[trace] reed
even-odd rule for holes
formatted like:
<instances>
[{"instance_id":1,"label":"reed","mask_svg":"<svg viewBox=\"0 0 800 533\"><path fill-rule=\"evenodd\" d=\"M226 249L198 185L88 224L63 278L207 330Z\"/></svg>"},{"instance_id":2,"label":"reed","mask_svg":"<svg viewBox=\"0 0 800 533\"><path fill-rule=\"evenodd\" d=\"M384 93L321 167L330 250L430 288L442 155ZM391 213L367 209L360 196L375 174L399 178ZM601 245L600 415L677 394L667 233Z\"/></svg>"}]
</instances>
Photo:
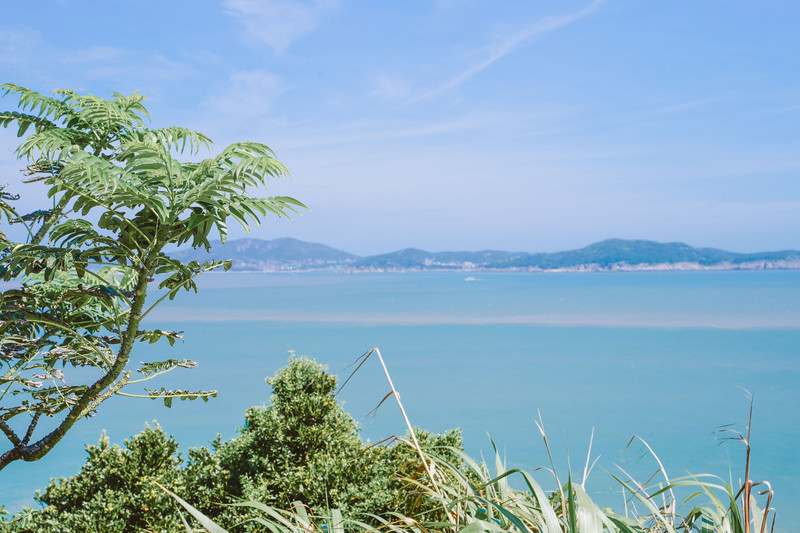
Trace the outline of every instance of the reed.
<instances>
[{"instance_id":1,"label":"reed","mask_svg":"<svg viewBox=\"0 0 800 533\"><path fill-rule=\"evenodd\" d=\"M537 422L551 467L539 469L550 474L555 486L546 490L532 474L520 469L507 469L493 440L493 468L458 449L447 447L448 457L458 457L457 461L447 461L435 450L424 450L420 445L380 352L376 347L362 356L356 369L342 388L374 353L380 362L391 390L380 403L393 396L401 410L411 439L395 438L397 445L409 446L415 450L428 477L405 480L408 490L422 496L419 500L426 503L415 516L406 516L394 513L384 516L345 517L336 509L315 517L300 501L288 509L277 509L258 502L244 502L233 505L248 508L255 514L238 525L252 531L268 531L272 533L330 533L363 532L422 533L434 531L451 533L506 532L533 533L763 533L775 531L775 512L770 506L774 492L767 481L754 482L750 479L752 399L745 433L738 433L728 428L721 430L728 438L745 444L745 477L738 490L711 474L692 475L671 479L653 449L640 437L633 437L628 446L637 440L646 447L658 466L654 475L644 482L639 482L618 466L621 475L611 474L626 494L626 504L621 513L599 507L586 492L585 483L596 461L591 461L591 441L580 483L576 482L569 467L564 482L556 470L541 415ZM228 533L177 495L162 486L204 529L192 529L187 520L182 518L187 532ZM692 492L682 502L675 493L688 487ZM512 477L523 488L512 488ZM759 498L765 503L761 509Z\"/></svg>"}]
</instances>

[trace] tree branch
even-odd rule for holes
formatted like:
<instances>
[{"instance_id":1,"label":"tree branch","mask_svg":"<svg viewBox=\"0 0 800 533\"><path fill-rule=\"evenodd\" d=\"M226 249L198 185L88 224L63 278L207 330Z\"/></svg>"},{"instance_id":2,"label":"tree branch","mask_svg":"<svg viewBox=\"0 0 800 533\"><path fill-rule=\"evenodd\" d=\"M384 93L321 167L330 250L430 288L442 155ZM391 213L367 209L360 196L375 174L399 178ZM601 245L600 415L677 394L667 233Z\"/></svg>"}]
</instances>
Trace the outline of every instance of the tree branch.
<instances>
[{"instance_id":1,"label":"tree branch","mask_svg":"<svg viewBox=\"0 0 800 533\"><path fill-rule=\"evenodd\" d=\"M41 416L42 411L37 411L34 415L26 433L22 441L23 444L27 445L31 438Z\"/></svg>"},{"instance_id":2,"label":"tree branch","mask_svg":"<svg viewBox=\"0 0 800 533\"><path fill-rule=\"evenodd\" d=\"M8 438L14 446L15 448L21 446L22 442L18 436L4 420L0 419L0 429Z\"/></svg>"},{"instance_id":3,"label":"tree branch","mask_svg":"<svg viewBox=\"0 0 800 533\"><path fill-rule=\"evenodd\" d=\"M78 419L85 417L101 403L125 385L130 377L128 372L119 382L114 383L123 372L128 363L131 350L135 341L146 296L148 279L152 271L148 262L139 270L135 295L126 330L122 337L122 342L115 361L111 368L98 380L87 388L63 420L52 432L30 445L25 445L4 421L0 421L0 427L16 447L0 456L0 470L15 460L34 461L46 455L65 435Z\"/></svg>"},{"instance_id":4,"label":"tree branch","mask_svg":"<svg viewBox=\"0 0 800 533\"><path fill-rule=\"evenodd\" d=\"M50 213L45 221L35 235L31 238L31 244L38 245L51 228L58 220L61 216L65 207L69 203L69 198L66 196L62 196L62 198Z\"/></svg>"}]
</instances>

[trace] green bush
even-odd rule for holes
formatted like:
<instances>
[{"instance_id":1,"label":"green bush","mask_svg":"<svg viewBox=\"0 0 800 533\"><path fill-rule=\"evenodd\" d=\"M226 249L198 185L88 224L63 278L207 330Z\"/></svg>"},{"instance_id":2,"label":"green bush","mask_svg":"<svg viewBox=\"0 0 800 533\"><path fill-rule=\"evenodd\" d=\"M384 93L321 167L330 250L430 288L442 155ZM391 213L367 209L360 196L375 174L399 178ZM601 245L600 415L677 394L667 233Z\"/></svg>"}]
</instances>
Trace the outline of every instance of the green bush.
<instances>
[{"instance_id":1,"label":"green bush","mask_svg":"<svg viewBox=\"0 0 800 533\"><path fill-rule=\"evenodd\" d=\"M383 514L389 511L412 511L409 506L416 502L401 495L403 484L401 477L418 478L422 468L420 458L407 446L368 446L361 440L356 423L335 399L337 378L311 358L291 358L289 365L266 382L275 390L268 407L253 407L247 411L245 423L234 440L218 445L217 454L223 471L229 474L226 485L231 495L281 508L287 508L299 500L317 513L337 508L350 516L358 516L364 513ZM427 446L461 446L461 432L452 431L439 436L421 432L422 442Z\"/></svg>"},{"instance_id":2,"label":"green bush","mask_svg":"<svg viewBox=\"0 0 800 533\"><path fill-rule=\"evenodd\" d=\"M267 380L274 392L267 407L253 407L246 411L244 424L233 439L223 443L218 436L211 447L190 449L185 465L178 451L180 445L156 425L125 441L125 446L111 445L105 434L97 445L87 446L88 458L79 475L52 481L43 493L37 493L36 500L47 507L41 510L25 510L7 527L19 532L102 532L175 531L181 523L176 502L154 484L153 480L187 499L199 510L228 529L253 515L253 508L218 505L248 500L286 509L299 500L315 514L324 515L335 508L352 517L363 517L366 513L382 516L394 511L409 516L435 508L415 483L429 483L417 451L405 444L372 446L360 439L357 424L335 399L337 378L309 357L292 357L286 367ZM438 435L417 429L416 433L422 447L443 455L456 464L457 458L450 449L462 449L461 433L455 429Z\"/></svg>"},{"instance_id":3,"label":"green bush","mask_svg":"<svg viewBox=\"0 0 800 533\"><path fill-rule=\"evenodd\" d=\"M328 504L339 505L348 485L361 484L360 473L369 455L364 453L355 422L336 401L333 395L336 385L336 378L310 359L299 358L292 360L290 365L268 380L274 391L268 407L254 407L247 410L245 422L236 438L219 446L217 452L223 469L230 473L227 487L231 494L261 501L270 505L287 506L298 499L313 507Z\"/></svg>"},{"instance_id":4,"label":"green bush","mask_svg":"<svg viewBox=\"0 0 800 533\"><path fill-rule=\"evenodd\" d=\"M97 445L87 446L88 458L80 473L70 478L53 479L43 493L37 491L36 500L47 506L41 512L29 512L26 520L19 520L19 531L44 532L78 532L139 531L146 528L158 530L179 520L174 502L151 481L156 480L163 485L181 492L187 492L179 467L182 461L178 452L178 443L156 425L125 441L125 447L110 445L108 437L104 434Z\"/></svg>"}]
</instances>

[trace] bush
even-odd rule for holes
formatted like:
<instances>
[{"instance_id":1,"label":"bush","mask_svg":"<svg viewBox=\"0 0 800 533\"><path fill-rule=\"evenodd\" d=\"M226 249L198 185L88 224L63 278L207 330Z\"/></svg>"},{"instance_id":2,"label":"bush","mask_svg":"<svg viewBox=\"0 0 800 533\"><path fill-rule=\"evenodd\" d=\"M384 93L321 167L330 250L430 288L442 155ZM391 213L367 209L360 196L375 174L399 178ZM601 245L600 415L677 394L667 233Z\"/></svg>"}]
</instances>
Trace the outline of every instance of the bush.
<instances>
[{"instance_id":1,"label":"bush","mask_svg":"<svg viewBox=\"0 0 800 533\"><path fill-rule=\"evenodd\" d=\"M267 407L252 407L246 411L245 422L233 439L223 443L218 436L210 448L190 449L184 465L177 442L156 425L125 441L125 446L111 445L104 434L97 445L87 446L88 458L79 475L52 481L43 494L37 492L36 500L46 506L43 510L26 510L15 517L14 526L18 532L96 532L173 531L180 522L175 501L154 484L153 480L188 499L197 509L227 528L250 517L253 509L218 505L246 500L257 501L278 508L289 508L297 500L308 506L313 513L325 515L331 509L339 509L350 517L363 517L366 513L383 516L394 511L408 516L433 509L415 484L429 482L416 450L404 445L372 446L361 440L356 423L335 399L337 378L309 357L291 357L288 366L266 380L274 392ZM434 450L456 464L458 455L441 447L462 448L460 431L452 430L439 435L415 429L421 447Z\"/></svg>"},{"instance_id":2,"label":"bush","mask_svg":"<svg viewBox=\"0 0 800 533\"><path fill-rule=\"evenodd\" d=\"M317 513L336 508L351 516L358 516L364 513L381 514L391 511L411 511L407 506L413 502L401 497L402 477L417 478L422 465L414 451L406 446L383 447L366 445L360 438L355 420L337 402L335 396L337 378L326 371L326 367L308 358L291 358L289 365L266 382L273 387L274 393L267 408L254 407L247 411L245 424L234 439L218 446L217 453L223 471L229 473L227 489L233 495L281 508L289 508L295 500L302 502ZM460 432L452 431L440 436L421 432L425 446L449 445L461 448Z\"/></svg>"},{"instance_id":3,"label":"bush","mask_svg":"<svg viewBox=\"0 0 800 533\"><path fill-rule=\"evenodd\" d=\"M187 488L183 481L179 467L182 461L178 452L178 443L156 425L125 441L125 448L111 444L104 433L97 445L87 446L88 458L79 474L70 478L53 479L43 493L37 491L36 500L47 506L43 511L30 513L27 521L20 521L19 531L44 532L78 532L139 531L145 528L158 530L179 520L174 502L151 481L154 480L177 491L185 492Z\"/></svg>"}]
</instances>

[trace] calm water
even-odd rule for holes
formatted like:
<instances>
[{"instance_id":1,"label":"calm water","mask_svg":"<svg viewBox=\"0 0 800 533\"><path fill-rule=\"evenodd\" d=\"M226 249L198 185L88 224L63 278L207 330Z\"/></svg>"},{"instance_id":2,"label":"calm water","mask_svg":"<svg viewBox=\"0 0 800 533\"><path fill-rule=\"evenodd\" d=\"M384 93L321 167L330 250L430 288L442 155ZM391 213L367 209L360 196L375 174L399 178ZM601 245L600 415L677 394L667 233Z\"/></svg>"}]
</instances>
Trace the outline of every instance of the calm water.
<instances>
[{"instance_id":1,"label":"calm water","mask_svg":"<svg viewBox=\"0 0 800 533\"><path fill-rule=\"evenodd\" d=\"M136 358L191 357L201 364L196 370L176 372L158 386L219 389L221 397L208 403L179 402L170 410L153 401L116 398L102 407L98 416L79 425L51 456L35 464L15 464L1 473L0 501L12 510L31 503L32 490L44 487L51 475L74 475L84 461L83 444L96 442L103 428L116 443L140 430L154 418L186 447L207 444L218 432L230 439L248 406L266 403L270 393L263 379L285 365L289 350L313 356L344 377L359 354L379 346L413 423L435 431L461 426L470 453L492 450L488 435L496 440L509 465L531 470L549 464L535 421L540 411L559 471L566 474L568 454L575 471L582 471L592 430L594 434L592 457L601 456L587 483L599 503L621 509L622 498L608 472L618 472L617 465L646 479L657 467L638 444L621 453L632 436L640 435L654 448L672 478L691 472L739 476L745 448L737 442L721 442L712 432L721 424L745 424L749 404L740 386L755 391L752 477L772 482L781 531L800 521L800 511L793 509L800 488L800 388L800 272L692 272L562 274L482 273L472 275L443 273L352 275L304 274L214 274L203 279L200 294L182 294L150 315L151 326L185 330L185 340L173 349L142 346ZM398 409L387 402L374 417L364 417L389 391L376 360L364 366L341 395L349 411L361 422L363 435L374 441L405 431ZM542 470L535 477L548 489L554 485Z\"/></svg>"}]
</instances>

